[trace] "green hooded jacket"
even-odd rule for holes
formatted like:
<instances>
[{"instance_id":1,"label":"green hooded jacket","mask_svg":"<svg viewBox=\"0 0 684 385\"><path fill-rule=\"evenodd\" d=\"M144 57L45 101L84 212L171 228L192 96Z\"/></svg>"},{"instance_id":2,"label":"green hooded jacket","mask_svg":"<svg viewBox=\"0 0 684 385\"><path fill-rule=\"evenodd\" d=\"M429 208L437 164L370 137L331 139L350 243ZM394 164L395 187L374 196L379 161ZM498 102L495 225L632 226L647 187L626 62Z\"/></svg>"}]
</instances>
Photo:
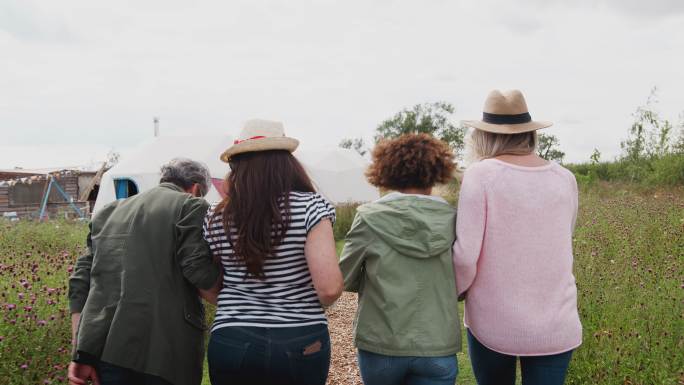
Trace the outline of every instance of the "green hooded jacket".
<instances>
[{"instance_id":1,"label":"green hooded jacket","mask_svg":"<svg viewBox=\"0 0 684 385\"><path fill-rule=\"evenodd\" d=\"M454 229L456 212L446 201L432 197L392 193L377 201L359 207L351 229L347 235L340 262L346 291L359 292L358 309L354 322L355 344L358 349L384 355L399 356L446 356L461 351L460 320L458 316L457 299L452 257L452 246L455 239Z\"/></svg>"}]
</instances>

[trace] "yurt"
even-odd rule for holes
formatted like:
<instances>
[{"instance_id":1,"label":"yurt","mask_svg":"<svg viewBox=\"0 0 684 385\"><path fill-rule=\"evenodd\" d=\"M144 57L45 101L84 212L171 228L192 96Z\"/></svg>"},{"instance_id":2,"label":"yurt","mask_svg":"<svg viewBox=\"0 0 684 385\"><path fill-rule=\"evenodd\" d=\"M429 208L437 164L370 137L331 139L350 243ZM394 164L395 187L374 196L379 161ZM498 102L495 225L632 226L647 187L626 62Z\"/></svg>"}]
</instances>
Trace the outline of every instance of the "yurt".
<instances>
[{"instance_id":1,"label":"yurt","mask_svg":"<svg viewBox=\"0 0 684 385\"><path fill-rule=\"evenodd\" d=\"M214 184L205 198L212 204L222 199L217 189L229 169L228 165L220 161L219 156L233 142L232 138L223 136L160 136L147 141L128 153L123 155L118 163L103 175L94 209L94 213L107 204L118 199L123 199L154 187L159 183L161 166L176 157L185 157L205 163L209 168ZM319 192L332 202L336 204L348 202L365 202L377 199L380 193L365 180L364 172L369 162L353 150L339 148L319 149L308 151L300 148L293 153L301 162L309 174Z\"/></svg>"}]
</instances>

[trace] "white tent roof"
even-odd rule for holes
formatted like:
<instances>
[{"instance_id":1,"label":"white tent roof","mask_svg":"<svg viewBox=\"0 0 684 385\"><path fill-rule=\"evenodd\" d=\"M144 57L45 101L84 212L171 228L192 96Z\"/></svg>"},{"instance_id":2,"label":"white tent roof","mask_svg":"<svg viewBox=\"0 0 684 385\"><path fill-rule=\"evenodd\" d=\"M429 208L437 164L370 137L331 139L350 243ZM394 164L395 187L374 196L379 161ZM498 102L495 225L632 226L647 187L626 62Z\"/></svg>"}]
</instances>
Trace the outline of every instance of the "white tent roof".
<instances>
[{"instance_id":1,"label":"white tent roof","mask_svg":"<svg viewBox=\"0 0 684 385\"><path fill-rule=\"evenodd\" d=\"M121 177L134 181L140 193L159 184L161 166L176 157L184 157L203 162L207 165L213 178L224 178L229 169L228 165L220 161L219 155L232 144L232 138L221 136L201 136L183 137L161 136L143 143L136 149L127 154L123 154L119 162L103 175L94 210L95 212L116 199L114 180ZM333 203L356 202L365 202L377 199L379 192L366 181L364 174L368 161L352 150L336 148L308 151L300 148L294 154L301 162L313 180L319 192ZM205 198L211 203L217 202L222 198L213 186Z\"/></svg>"}]
</instances>

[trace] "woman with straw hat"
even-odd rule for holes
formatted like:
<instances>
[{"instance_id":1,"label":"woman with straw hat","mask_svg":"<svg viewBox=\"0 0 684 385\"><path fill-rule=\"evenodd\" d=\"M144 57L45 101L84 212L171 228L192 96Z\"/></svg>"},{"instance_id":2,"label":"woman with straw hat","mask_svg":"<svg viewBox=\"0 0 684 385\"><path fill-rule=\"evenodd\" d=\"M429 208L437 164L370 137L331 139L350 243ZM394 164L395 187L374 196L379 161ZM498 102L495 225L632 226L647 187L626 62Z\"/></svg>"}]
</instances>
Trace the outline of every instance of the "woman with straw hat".
<instances>
[{"instance_id":1,"label":"woman with straw hat","mask_svg":"<svg viewBox=\"0 0 684 385\"><path fill-rule=\"evenodd\" d=\"M535 154L537 139L536 130L548 127L553 123L532 120L522 93L516 90L503 93L497 90L491 92L486 100L482 120L462 122L473 129L471 144L479 161L466 169L460 192L453 258L458 295L466 300L464 321L467 331L471 364L479 385L506 385L515 383L516 361L520 359L523 385L548 385L563 384L573 350L582 343L582 330L577 309L577 293L573 271L572 239L578 206L577 183L572 173L558 164L546 161Z\"/></svg>"},{"instance_id":2,"label":"woman with straw hat","mask_svg":"<svg viewBox=\"0 0 684 385\"><path fill-rule=\"evenodd\" d=\"M208 349L209 370L212 384L325 384L330 363L330 340L323 306L332 304L341 294L343 286L342 276L338 266L332 227L335 217L335 208L315 190L303 167L291 154L298 146L298 141L285 136L282 123L262 120L251 120L246 123L238 139L220 158L229 164L231 170L226 179L227 197L219 205L209 211L205 223L205 236L215 257L220 258L224 271L222 288L218 295L217 308Z\"/></svg>"}]
</instances>

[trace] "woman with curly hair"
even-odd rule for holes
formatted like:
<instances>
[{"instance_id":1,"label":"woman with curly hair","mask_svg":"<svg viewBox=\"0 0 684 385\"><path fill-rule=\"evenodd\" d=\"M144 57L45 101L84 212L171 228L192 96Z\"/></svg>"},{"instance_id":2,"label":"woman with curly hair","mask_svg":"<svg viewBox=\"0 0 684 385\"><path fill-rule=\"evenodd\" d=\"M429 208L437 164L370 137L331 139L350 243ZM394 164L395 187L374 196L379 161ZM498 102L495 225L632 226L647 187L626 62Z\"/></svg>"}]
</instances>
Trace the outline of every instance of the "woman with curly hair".
<instances>
[{"instance_id":1,"label":"woman with curly hair","mask_svg":"<svg viewBox=\"0 0 684 385\"><path fill-rule=\"evenodd\" d=\"M360 206L350 231L347 235L340 262L344 278L345 290L359 293L359 303L355 321L355 341L362 378L366 385L395 384L454 384L458 371L456 355L461 345L451 247L454 241L455 210L444 199L431 195L434 184L448 182L455 168L453 153L447 144L426 134L407 134L396 139L383 141L372 152L373 162L367 173L368 182L382 189L394 190L377 201Z\"/></svg>"}]
</instances>

